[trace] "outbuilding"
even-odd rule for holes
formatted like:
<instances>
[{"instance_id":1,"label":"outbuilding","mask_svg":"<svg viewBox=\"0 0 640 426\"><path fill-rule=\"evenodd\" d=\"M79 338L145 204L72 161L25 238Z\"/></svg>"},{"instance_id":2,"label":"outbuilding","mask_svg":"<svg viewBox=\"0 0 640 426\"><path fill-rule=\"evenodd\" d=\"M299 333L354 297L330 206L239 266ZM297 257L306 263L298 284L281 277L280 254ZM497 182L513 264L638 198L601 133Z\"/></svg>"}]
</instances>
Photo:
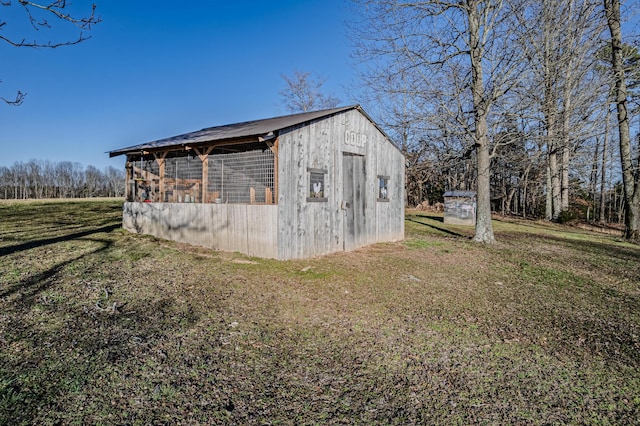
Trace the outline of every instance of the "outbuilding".
<instances>
[{"instance_id":1,"label":"outbuilding","mask_svg":"<svg viewBox=\"0 0 640 426\"><path fill-rule=\"evenodd\" d=\"M311 257L341 251L348 251L377 242L400 240L404 238L404 155L359 106L355 105L214 127L112 151L109 156L126 155L126 199L123 210L123 227L130 231L227 251L236 251L252 256L285 260Z\"/></svg>"},{"instance_id":2,"label":"outbuilding","mask_svg":"<svg viewBox=\"0 0 640 426\"><path fill-rule=\"evenodd\" d=\"M448 191L444 193L444 223L460 225L475 226L476 222L476 193L472 191Z\"/></svg>"}]
</instances>

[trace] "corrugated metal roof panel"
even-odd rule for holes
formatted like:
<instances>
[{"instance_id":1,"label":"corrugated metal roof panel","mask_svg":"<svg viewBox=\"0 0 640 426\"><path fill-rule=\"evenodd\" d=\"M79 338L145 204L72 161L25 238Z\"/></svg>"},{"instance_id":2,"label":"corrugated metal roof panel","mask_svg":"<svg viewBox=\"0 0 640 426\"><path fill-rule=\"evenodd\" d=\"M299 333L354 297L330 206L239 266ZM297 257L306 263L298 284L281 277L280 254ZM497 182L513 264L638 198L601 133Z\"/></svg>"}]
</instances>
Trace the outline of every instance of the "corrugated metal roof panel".
<instances>
[{"instance_id":1,"label":"corrugated metal roof panel","mask_svg":"<svg viewBox=\"0 0 640 426\"><path fill-rule=\"evenodd\" d=\"M443 194L443 197L461 197L472 198L476 197L476 192L472 191L465 191L456 190L452 191L448 191Z\"/></svg>"},{"instance_id":2,"label":"corrugated metal roof panel","mask_svg":"<svg viewBox=\"0 0 640 426\"><path fill-rule=\"evenodd\" d=\"M352 109L360 109L359 105L342 107L278 117L244 122L207 128L197 131L128 147L108 152L111 157L138 151L145 151L170 147L248 137L259 137L307 122L326 117Z\"/></svg>"}]
</instances>

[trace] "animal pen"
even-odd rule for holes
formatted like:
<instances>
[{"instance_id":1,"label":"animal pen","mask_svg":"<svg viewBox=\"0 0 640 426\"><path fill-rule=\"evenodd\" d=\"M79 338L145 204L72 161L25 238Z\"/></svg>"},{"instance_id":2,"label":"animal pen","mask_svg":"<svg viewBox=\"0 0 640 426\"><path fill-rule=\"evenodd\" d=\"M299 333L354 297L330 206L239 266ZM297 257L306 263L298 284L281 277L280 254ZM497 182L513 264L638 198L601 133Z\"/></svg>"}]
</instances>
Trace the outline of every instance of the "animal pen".
<instances>
[{"instance_id":1,"label":"animal pen","mask_svg":"<svg viewBox=\"0 0 640 426\"><path fill-rule=\"evenodd\" d=\"M274 181L275 157L271 147L266 145L249 151L226 153L222 147L207 153L207 150L201 152L196 148L182 152L170 152L163 157L151 153L130 156L126 172L128 183L126 194L127 201L178 203L255 203L274 204Z\"/></svg>"},{"instance_id":2,"label":"animal pen","mask_svg":"<svg viewBox=\"0 0 640 426\"><path fill-rule=\"evenodd\" d=\"M217 249L241 252L252 256L282 259L304 258L339 251L348 251L374 242L401 240L404 236L404 156L358 105L214 127L110 152L110 156L126 155L126 200L123 210L123 226L130 231Z\"/></svg>"}]
</instances>

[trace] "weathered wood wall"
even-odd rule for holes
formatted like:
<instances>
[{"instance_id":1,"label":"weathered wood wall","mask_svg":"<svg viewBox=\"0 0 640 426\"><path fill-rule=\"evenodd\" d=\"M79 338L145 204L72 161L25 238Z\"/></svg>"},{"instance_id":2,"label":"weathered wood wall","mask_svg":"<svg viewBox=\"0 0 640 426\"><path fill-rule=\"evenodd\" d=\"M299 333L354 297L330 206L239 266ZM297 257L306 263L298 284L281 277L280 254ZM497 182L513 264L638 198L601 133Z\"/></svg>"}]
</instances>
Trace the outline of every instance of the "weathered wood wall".
<instances>
[{"instance_id":1,"label":"weathered wood wall","mask_svg":"<svg viewBox=\"0 0 640 426\"><path fill-rule=\"evenodd\" d=\"M252 256L270 258L278 258L277 217L278 211L276 205L218 204L180 203L150 203L126 202L123 209L123 227L132 232L148 234L161 238L228 251L237 251Z\"/></svg>"},{"instance_id":2,"label":"weathered wood wall","mask_svg":"<svg viewBox=\"0 0 640 426\"><path fill-rule=\"evenodd\" d=\"M357 110L352 110L279 134L278 180L279 184L278 209L278 236L279 258L284 259L310 257L353 248L381 241L400 240L404 238L404 157L367 118ZM344 203L345 173L343 169L343 159L345 155L363 156L365 165L364 182L362 182L363 213L354 218L358 232L353 241L344 241L349 236L345 231L347 214ZM309 187L309 168L316 170L326 170L325 181L325 202L307 202ZM377 202L379 175L389 176L389 202Z\"/></svg>"},{"instance_id":3,"label":"weathered wood wall","mask_svg":"<svg viewBox=\"0 0 640 426\"><path fill-rule=\"evenodd\" d=\"M397 148L388 143L383 143L381 142L374 145L375 154L371 156L375 159L376 176L373 176L373 181L375 197L377 197L378 189L378 183L377 176L385 176L389 176L388 186L389 198L389 202L376 202L376 241L395 241L404 239L405 193L405 158Z\"/></svg>"}]
</instances>

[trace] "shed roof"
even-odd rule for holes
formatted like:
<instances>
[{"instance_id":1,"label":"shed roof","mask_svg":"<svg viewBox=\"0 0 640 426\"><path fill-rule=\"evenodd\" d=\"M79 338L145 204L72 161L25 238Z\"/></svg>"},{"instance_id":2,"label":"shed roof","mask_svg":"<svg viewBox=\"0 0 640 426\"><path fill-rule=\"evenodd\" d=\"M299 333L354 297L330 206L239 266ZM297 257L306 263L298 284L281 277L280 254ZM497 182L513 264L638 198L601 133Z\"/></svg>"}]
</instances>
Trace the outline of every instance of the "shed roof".
<instances>
[{"instance_id":1,"label":"shed roof","mask_svg":"<svg viewBox=\"0 0 640 426\"><path fill-rule=\"evenodd\" d=\"M353 109L357 109L364 115L384 134L384 133L362 109L359 105L348 106L271 118L249 121L212 127L167 138L123 148L109 152L110 157L131 153L169 148L177 146L193 145L219 141L253 137L262 138L267 140L275 136L275 132Z\"/></svg>"},{"instance_id":2,"label":"shed roof","mask_svg":"<svg viewBox=\"0 0 640 426\"><path fill-rule=\"evenodd\" d=\"M471 198L475 198L476 196L476 192L472 191L466 191L454 190L452 191L448 191L443 194L443 197L454 197Z\"/></svg>"}]
</instances>

